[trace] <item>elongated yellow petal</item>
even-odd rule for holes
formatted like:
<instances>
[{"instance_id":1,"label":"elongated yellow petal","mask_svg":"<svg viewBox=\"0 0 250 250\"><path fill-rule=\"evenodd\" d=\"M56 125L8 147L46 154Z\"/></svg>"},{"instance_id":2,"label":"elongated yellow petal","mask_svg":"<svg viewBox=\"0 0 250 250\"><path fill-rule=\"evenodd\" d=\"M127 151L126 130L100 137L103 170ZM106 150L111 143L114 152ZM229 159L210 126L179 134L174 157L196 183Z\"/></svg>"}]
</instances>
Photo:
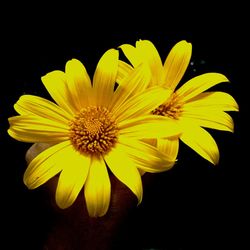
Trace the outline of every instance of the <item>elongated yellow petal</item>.
<instances>
[{"instance_id":1,"label":"elongated yellow petal","mask_svg":"<svg viewBox=\"0 0 250 250\"><path fill-rule=\"evenodd\" d=\"M217 91L215 92L207 92L201 93L195 97L191 99L186 103L185 102L185 107L192 107L209 108L210 110L215 109L215 110L230 111L238 111L239 109L238 105L234 98L229 94L224 92Z\"/></svg>"},{"instance_id":2,"label":"elongated yellow petal","mask_svg":"<svg viewBox=\"0 0 250 250\"><path fill-rule=\"evenodd\" d=\"M99 61L94 74L93 81L93 88L95 96L96 100L95 98L96 105L105 106L107 107L109 104L113 93L116 80L118 68L118 50L113 49L109 49L111 50L106 51Z\"/></svg>"},{"instance_id":3,"label":"elongated yellow petal","mask_svg":"<svg viewBox=\"0 0 250 250\"><path fill-rule=\"evenodd\" d=\"M157 147L159 151L166 155L169 159L173 161L176 160L178 154L179 146L179 138L175 138L169 139L170 138L166 138L162 139L157 139Z\"/></svg>"},{"instance_id":4,"label":"elongated yellow petal","mask_svg":"<svg viewBox=\"0 0 250 250\"><path fill-rule=\"evenodd\" d=\"M79 110L83 107L88 106L93 97L92 96L92 87L90 78L84 66L80 61L76 59L72 59L67 62L66 65L65 69L66 77L68 85L67 84L70 93L78 110Z\"/></svg>"},{"instance_id":5,"label":"elongated yellow petal","mask_svg":"<svg viewBox=\"0 0 250 250\"><path fill-rule=\"evenodd\" d=\"M59 106L66 110L69 113L73 115L78 111L77 108L75 101L69 91L68 86L66 74L64 72L57 70L56 70L49 73L42 77L41 78L42 81L47 90L51 96Z\"/></svg>"},{"instance_id":6,"label":"elongated yellow petal","mask_svg":"<svg viewBox=\"0 0 250 250\"><path fill-rule=\"evenodd\" d=\"M168 170L173 167L174 164L176 159L171 159L165 154L160 152L157 148L146 143L138 140L136 140L120 139L120 149L127 154L134 163L136 167L146 172L156 173L158 172L162 172Z\"/></svg>"},{"instance_id":7,"label":"elongated yellow petal","mask_svg":"<svg viewBox=\"0 0 250 250\"><path fill-rule=\"evenodd\" d=\"M141 178L140 174L135 165L130 159L126 153L122 150L123 148L119 146L118 144L116 148L115 148L105 156L105 160L108 166L112 172L116 177L119 180L127 186L136 196L138 200L138 204L142 201L143 191Z\"/></svg>"},{"instance_id":8,"label":"elongated yellow petal","mask_svg":"<svg viewBox=\"0 0 250 250\"><path fill-rule=\"evenodd\" d=\"M29 132L27 135L27 132L20 129L14 129L12 128L8 130L8 134L13 138L17 140L23 142L34 143L38 142L36 143L42 142L55 144L54 143L62 142L68 139L68 136L66 136L60 133L52 132L54 133L50 133L49 132L50 136L48 136L46 131L42 132L37 134L38 133Z\"/></svg>"},{"instance_id":9,"label":"elongated yellow petal","mask_svg":"<svg viewBox=\"0 0 250 250\"><path fill-rule=\"evenodd\" d=\"M191 43L189 43L183 40L183 41L178 42L171 50L165 61L164 66L164 77L162 81L162 83L164 87L168 87L174 90L182 78L189 64L191 57L192 51L192 47Z\"/></svg>"},{"instance_id":10,"label":"elongated yellow petal","mask_svg":"<svg viewBox=\"0 0 250 250\"><path fill-rule=\"evenodd\" d=\"M103 159L100 159L92 158L88 176L86 182L84 186L84 191L88 212L91 217L99 217L105 215L109 207L111 191L111 186L109 177L105 163Z\"/></svg>"},{"instance_id":11,"label":"elongated yellow petal","mask_svg":"<svg viewBox=\"0 0 250 250\"><path fill-rule=\"evenodd\" d=\"M47 119L35 116L29 115L19 116L12 117L8 119L9 121L10 127L8 130L9 135L17 140L25 142L58 142L67 140L69 138L68 133L68 126L62 123L57 122Z\"/></svg>"},{"instance_id":12,"label":"elongated yellow petal","mask_svg":"<svg viewBox=\"0 0 250 250\"><path fill-rule=\"evenodd\" d=\"M135 95L138 93L140 93L146 89L150 81L150 71L145 67L141 64L136 68L125 78L122 81L118 86L116 90L113 95L109 108L111 109L113 113L118 109L119 109L122 104L130 97Z\"/></svg>"},{"instance_id":13,"label":"elongated yellow petal","mask_svg":"<svg viewBox=\"0 0 250 250\"><path fill-rule=\"evenodd\" d=\"M72 119L74 117L67 112L59 106L52 102L43 98L37 96L29 95L22 95L14 106L15 110L21 115L36 115L43 118L50 119L53 121L59 122L61 123L68 124L68 121Z\"/></svg>"},{"instance_id":14,"label":"elongated yellow petal","mask_svg":"<svg viewBox=\"0 0 250 250\"><path fill-rule=\"evenodd\" d=\"M178 95L182 97L182 101L187 101L192 98L196 96L202 92L215 85L224 82L228 82L228 80L223 74L215 73L206 73L201 75L200 75L193 78L180 87L176 92L177 94Z\"/></svg>"},{"instance_id":15,"label":"elongated yellow petal","mask_svg":"<svg viewBox=\"0 0 250 250\"><path fill-rule=\"evenodd\" d=\"M206 127L214 129L228 131L233 132L234 128L234 124L233 120L230 115L222 111L218 111L214 109L206 108L202 108L194 107L196 108L189 107L184 109L182 113L182 117L186 117L184 118L187 119L192 122L192 121L199 125L199 126Z\"/></svg>"},{"instance_id":16,"label":"elongated yellow petal","mask_svg":"<svg viewBox=\"0 0 250 250\"><path fill-rule=\"evenodd\" d=\"M130 98L120 106L119 110L118 108L114 114L118 122L128 119L136 118L137 117L141 115L146 115L151 113L151 111L158 107L168 99L172 92L168 89L157 87L152 87L150 88L149 88L145 91L136 95L132 98Z\"/></svg>"},{"instance_id":17,"label":"elongated yellow petal","mask_svg":"<svg viewBox=\"0 0 250 250\"><path fill-rule=\"evenodd\" d=\"M56 202L59 207L63 209L68 207L72 205L76 199L84 184L86 180L88 174L90 163L90 157L85 156L74 150L68 150L64 156L64 160L67 161L68 165L64 164L64 168L60 174L56 191Z\"/></svg>"},{"instance_id":18,"label":"elongated yellow petal","mask_svg":"<svg viewBox=\"0 0 250 250\"><path fill-rule=\"evenodd\" d=\"M66 166L70 163L71 159L64 158L65 153L66 153L72 149L69 141L63 142L50 147L38 155L31 161L26 170L24 174L23 180L26 186L30 189L34 189L38 187L46 182L57 174Z\"/></svg>"},{"instance_id":19,"label":"elongated yellow petal","mask_svg":"<svg viewBox=\"0 0 250 250\"><path fill-rule=\"evenodd\" d=\"M134 67L136 67L141 64L143 59L142 58L138 50L133 46L129 44L124 44L118 47L122 50L124 54L133 66Z\"/></svg>"},{"instance_id":20,"label":"elongated yellow petal","mask_svg":"<svg viewBox=\"0 0 250 250\"><path fill-rule=\"evenodd\" d=\"M215 165L218 164L219 158L219 152L218 147L215 141L211 135L204 129L200 127L195 124L188 121L184 119L182 119L183 132L180 138L182 141L195 151L201 156L210 162Z\"/></svg>"},{"instance_id":21,"label":"elongated yellow petal","mask_svg":"<svg viewBox=\"0 0 250 250\"><path fill-rule=\"evenodd\" d=\"M118 65L118 69L116 82L119 84L121 84L124 82L122 81L125 77L126 79L130 73L131 74L133 70L133 67L130 65L120 60L119 59Z\"/></svg>"},{"instance_id":22,"label":"elongated yellow petal","mask_svg":"<svg viewBox=\"0 0 250 250\"><path fill-rule=\"evenodd\" d=\"M131 138L140 139L163 138L171 137L180 135L181 131L177 121L174 120L166 117L153 115L147 115L149 116L144 116L120 122L119 126L120 132L120 136Z\"/></svg>"},{"instance_id":23,"label":"elongated yellow petal","mask_svg":"<svg viewBox=\"0 0 250 250\"><path fill-rule=\"evenodd\" d=\"M148 64L151 70L152 76L152 81L153 85L158 85L160 82L162 78L163 74L163 67L161 59L159 54L157 50L152 42L148 40L140 40L136 42L136 48L138 51L143 61L143 63Z\"/></svg>"}]
</instances>

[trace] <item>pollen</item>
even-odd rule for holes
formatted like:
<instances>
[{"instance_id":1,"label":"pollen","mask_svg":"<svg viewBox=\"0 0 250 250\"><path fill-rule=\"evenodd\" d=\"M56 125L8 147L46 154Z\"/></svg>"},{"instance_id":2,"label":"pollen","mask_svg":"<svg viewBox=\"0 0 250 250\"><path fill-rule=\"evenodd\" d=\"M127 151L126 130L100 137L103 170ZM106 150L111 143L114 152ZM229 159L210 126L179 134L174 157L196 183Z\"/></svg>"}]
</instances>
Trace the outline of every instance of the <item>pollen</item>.
<instances>
[{"instance_id":1,"label":"pollen","mask_svg":"<svg viewBox=\"0 0 250 250\"><path fill-rule=\"evenodd\" d=\"M175 94L177 93L173 93L169 99L163 104L151 112L155 115L165 116L169 117L173 119L179 119L180 116L182 112L182 108L183 104L180 100L180 98Z\"/></svg>"},{"instance_id":2,"label":"pollen","mask_svg":"<svg viewBox=\"0 0 250 250\"><path fill-rule=\"evenodd\" d=\"M101 107L89 106L91 107L83 108L70 122L70 139L72 143L76 150L83 154L99 156L108 153L115 145L117 141L118 131L117 125L114 119L113 120L111 114L105 107Z\"/></svg>"}]
</instances>

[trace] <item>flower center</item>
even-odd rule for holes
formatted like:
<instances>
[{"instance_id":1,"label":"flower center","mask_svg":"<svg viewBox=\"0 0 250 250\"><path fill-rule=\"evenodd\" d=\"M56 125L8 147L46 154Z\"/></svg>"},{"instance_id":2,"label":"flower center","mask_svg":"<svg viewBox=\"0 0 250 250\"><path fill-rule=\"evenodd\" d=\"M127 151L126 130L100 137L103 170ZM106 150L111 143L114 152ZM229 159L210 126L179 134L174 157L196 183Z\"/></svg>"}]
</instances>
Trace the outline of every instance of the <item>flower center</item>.
<instances>
[{"instance_id":1,"label":"flower center","mask_svg":"<svg viewBox=\"0 0 250 250\"><path fill-rule=\"evenodd\" d=\"M75 149L84 154L100 156L102 154L106 154L115 145L117 141L118 131L117 125L114 119L113 120L110 113L105 107L101 107L89 106L91 107L84 108L78 113L70 123L70 139Z\"/></svg>"},{"instance_id":2,"label":"flower center","mask_svg":"<svg viewBox=\"0 0 250 250\"><path fill-rule=\"evenodd\" d=\"M159 107L152 111L152 113L156 115L167 116L174 119L178 119L180 116L182 111L182 107L183 103L181 102L176 93L173 93L169 99L168 99L166 103L159 106Z\"/></svg>"}]
</instances>

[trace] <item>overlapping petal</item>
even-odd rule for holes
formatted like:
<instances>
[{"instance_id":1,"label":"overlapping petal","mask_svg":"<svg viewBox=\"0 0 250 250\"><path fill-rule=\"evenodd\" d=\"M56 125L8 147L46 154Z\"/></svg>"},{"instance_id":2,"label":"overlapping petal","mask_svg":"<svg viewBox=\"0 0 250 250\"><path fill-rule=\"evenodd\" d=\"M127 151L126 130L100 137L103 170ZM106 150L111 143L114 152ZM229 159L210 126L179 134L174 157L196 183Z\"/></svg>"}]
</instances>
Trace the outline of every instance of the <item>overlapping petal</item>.
<instances>
[{"instance_id":1,"label":"overlapping petal","mask_svg":"<svg viewBox=\"0 0 250 250\"><path fill-rule=\"evenodd\" d=\"M182 78L189 64L191 58L192 50L192 44L185 41L180 41L172 48L164 63L164 76L160 83L161 83L162 86L167 87L173 90L174 90Z\"/></svg>"},{"instance_id":2,"label":"overlapping petal","mask_svg":"<svg viewBox=\"0 0 250 250\"><path fill-rule=\"evenodd\" d=\"M126 120L122 122L120 122L119 127L120 131L119 136L124 138L127 137L127 138L142 139L165 138L169 137L178 136L180 135L182 131L178 124L178 122L174 120L167 117L162 116L146 115L148 116L144 116L132 119Z\"/></svg>"},{"instance_id":3,"label":"overlapping petal","mask_svg":"<svg viewBox=\"0 0 250 250\"><path fill-rule=\"evenodd\" d=\"M114 49L109 49L111 50L106 51L99 61L96 68L93 79L93 89L95 96L95 105L98 105L107 107L109 104L114 90L116 79L118 68L118 51Z\"/></svg>"},{"instance_id":4,"label":"overlapping petal","mask_svg":"<svg viewBox=\"0 0 250 250\"><path fill-rule=\"evenodd\" d=\"M160 105L171 95L171 91L168 89L166 89L158 87L151 87L153 88L149 88L142 93L140 93L136 95L129 99L121 105L119 109L115 109L117 110L113 113L115 115L118 122L129 119L135 118L139 116L140 115L144 115L151 114L149 113Z\"/></svg>"},{"instance_id":5,"label":"overlapping petal","mask_svg":"<svg viewBox=\"0 0 250 250\"><path fill-rule=\"evenodd\" d=\"M111 189L111 185L109 177L106 166L104 160L100 158L100 159L92 157L91 163L88 175L86 182L84 186L84 191L88 212L91 217L98 217L103 216L107 212L109 205L110 201Z\"/></svg>"},{"instance_id":6,"label":"overlapping petal","mask_svg":"<svg viewBox=\"0 0 250 250\"><path fill-rule=\"evenodd\" d=\"M136 196L138 200L138 204L142 201L143 191L141 178L140 174L133 161L130 160L127 154L123 151L121 146L117 144L117 147L116 147L104 157L106 162L108 166L112 172L116 177L119 180L129 188ZM121 159L126 159L126 161L122 162Z\"/></svg>"},{"instance_id":7,"label":"overlapping petal","mask_svg":"<svg viewBox=\"0 0 250 250\"><path fill-rule=\"evenodd\" d=\"M164 154L159 151L156 147L152 146L147 143L137 140L120 139L120 141L121 145L119 146L122 151L126 153L131 160L132 160L135 166L144 171L153 173L162 172L168 170L174 166L176 158L171 157L171 155Z\"/></svg>"},{"instance_id":8,"label":"overlapping petal","mask_svg":"<svg viewBox=\"0 0 250 250\"><path fill-rule=\"evenodd\" d=\"M78 111L77 106L73 97L72 96L68 86L66 74L64 72L57 70L56 70L49 73L42 77L41 78L42 81L47 90L51 96L58 105L64 109L69 113L73 115Z\"/></svg>"},{"instance_id":9,"label":"overlapping petal","mask_svg":"<svg viewBox=\"0 0 250 250\"><path fill-rule=\"evenodd\" d=\"M201 93L193 98L189 100L185 103L185 108L194 107L204 108L208 108L212 111L213 110L232 111L238 111L239 107L236 101L230 94L223 92L217 91L212 92L206 91L208 92Z\"/></svg>"},{"instance_id":10,"label":"overlapping petal","mask_svg":"<svg viewBox=\"0 0 250 250\"><path fill-rule=\"evenodd\" d=\"M127 78L129 74L133 71L133 67L127 63L126 63L121 60L119 60L118 65L117 79L116 80L119 85L123 83L124 83L123 79Z\"/></svg>"},{"instance_id":11,"label":"overlapping petal","mask_svg":"<svg viewBox=\"0 0 250 250\"><path fill-rule=\"evenodd\" d=\"M124 44L118 47L123 51L124 55L125 55L132 65L134 67L136 67L141 64L143 59L142 60L142 56L138 50L133 46L129 44Z\"/></svg>"},{"instance_id":12,"label":"overlapping petal","mask_svg":"<svg viewBox=\"0 0 250 250\"><path fill-rule=\"evenodd\" d=\"M31 115L41 117L46 119L50 119L57 122L65 124L68 123L68 120L72 119L72 115L67 112L62 108L54 103L50 101L40 97L31 95L24 95L19 98L19 99L14 106L15 110L21 115Z\"/></svg>"},{"instance_id":13,"label":"overlapping petal","mask_svg":"<svg viewBox=\"0 0 250 250\"><path fill-rule=\"evenodd\" d=\"M193 78L188 81L177 90L176 92L178 96L181 96L183 102L185 102L196 96L206 90L220 83L224 82L228 82L228 79L223 74L217 73L207 73L200 75Z\"/></svg>"},{"instance_id":14,"label":"overlapping petal","mask_svg":"<svg viewBox=\"0 0 250 250\"><path fill-rule=\"evenodd\" d=\"M233 132L234 128L234 125L232 117L228 114L224 112L223 111L206 108L197 108L199 107L193 108L189 107L189 108L183 110L183 114L182 114L185 119L189 121L199 125L200 126L219 130L223 130Z\"/></svg>"},{"instance_id":15,"label":"overlapping petal","mask_svg":"<svg viewBox=\"0 0 250 250\"><path fill-rule=\"evenodd\" d=\"M166 138L160 139L162 138L157 139L157 145L156 145L160 152L164 153L168 158L172 161L176 160L178 154L179 148L179 139L178 137L176 138Z\"/></svg>"},{"instance_id":16,"label":"overlapping petal","mask_svg":"<svg viewBox=\"0 0 250 250\"><path fill-rule=\"evenodd\" d=\"M56 202L59 207L63 209L67 208L73 204L81 190L85 182L88 175L90 163L90 158L81 154L72 148L66 151L64 155L64 159L67 163L62 166L64 166L60 174L58 181L56 192Z\"/></svg>"},{"instance_id":17,"label":"overlapping petal","mask_svg":"<svg viewBox=\"0 0 250 250\"><path fill-rule=\"evenodd\" d=\"M37 116L31 115L24 115L11 117L9 119L10 128L8 130L9 135L17 140L25 142L58 142L68 140L69 136L68 135L69 128L68 124L66 124Z\"/></svg>"},{"instance_id":18,"label":"overlapping petal","mask_svg":"<svg viewBox=\"0 0 250 250\"><path fill-rule=\"evenodd\" d=\"M148 65L151 70L152 75L151 76L151 80L154 85L160 83L162 79L163 73L163 67L161 59L159 54L156 48L152 42L148 40L140 40L136 42L136 48L142 59L142 62Z\"/></svg>"},{"instance_id":19,"label":"overlapping petal","mask_svg":"<svg viewBox=\"0 0 250 250\"><path fill-rule=\"evenodd\" d=\"M64 157L66 153L72 150L69 140L55 145L48 148L38 155L31 161L26 170L24 174L23 180L26 186L30 189L34 189L38 187L46 182L60 172L64 167L69 165L72 159L66 158Z\"/></svg>"},{"instance_id":20,"label":"overlapping petal","mask_svg":"<svg viewBox=\"0 0 250 250\"><path fill-rule=\"evenodd\" d=\"M150 72L141 64L132 71L128 76L124 78L118 86L114 93L110 102L109 108L114 114L118 108L119 109L122 104L130 97L138 93L140 93L146 89L150 81Z\"/></svg>"},{"instance_id":21,"label":"overlapping petal","mask_svg":"<svg viewBox=\"0 0 250 250\"><path fill-rule=\"evenodd\" d=\"M184 119L183 117L180 123L181 123L183 131L183 132L180 137L181 140L200 155L215 165L218 164L219 158L219 152L218 147L215 141L211 135L204 129L200 127L194 123Z\"/></svg>"},{"instance_id":22,"label":"overlapping petal","mask_svg":"<svg viewBox=\"0 0 250 250\"><path fill-rule=\"evenodd\" d=\"M72 59L67 62L65 68L65 72L67 83L68 90L74 101L75 107L79 110L83 107L88 105L92 103L93 95L92 87L90 78L86 70L84 65L78 60L76 59Z\"/></svg>"}]
</instances>

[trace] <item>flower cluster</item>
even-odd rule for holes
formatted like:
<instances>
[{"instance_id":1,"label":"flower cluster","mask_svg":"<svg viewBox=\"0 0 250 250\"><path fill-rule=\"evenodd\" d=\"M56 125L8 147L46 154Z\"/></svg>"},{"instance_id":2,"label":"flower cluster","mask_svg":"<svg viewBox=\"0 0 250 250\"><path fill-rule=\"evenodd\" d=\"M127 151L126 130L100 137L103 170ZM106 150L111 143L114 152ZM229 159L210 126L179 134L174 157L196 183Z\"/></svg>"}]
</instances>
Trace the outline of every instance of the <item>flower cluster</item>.
<instances>
[{"instance_id":1,"label":"flower cluster","mask_svg":"<svg viewBox=\"0 0 250 250\"><path fill-rule=\"evenodd\" d=\"M207 73L194 77L177 88L190 62L192 48L191 44L185 41L180 41L173 47L163 63L159 54L153 43L147 40L141 40L136 42L135 46L124 44L115 49L109 49L102 56L97 64L92 80L88 74L84 65L77 59L70 60L66 63L65 71L56 70L49 73L41 78L43 84L55 102L34 95L24 95L15 103L14 107L18 115L9 118L9 135L19 141L31 143L47 143L51 146L39 154L30 162L24 174L24 183L30 189L35 189L57 175L59 176L55 196L57 205L62 209L70 207L83 188L88 212L91 217L99 217L106 214L110 205L111 191L110 173L127 186L138 199L138 204L142 201L143 189L141 177L145 172L156 173L166 171L173 167L178 155L180 140L194 150L202 157L213 164L217 164L219 159L219 152L216 142L204 128L210 128L233 132L233 121L231 117L226 111L238 111L238 105L232 96L226 93L218 91L205 91L211 87L228 80L225 76L219 73ZM118 54L122 51L127 58L129 63L121 60Z\"/></svg>"}]
</instances>

